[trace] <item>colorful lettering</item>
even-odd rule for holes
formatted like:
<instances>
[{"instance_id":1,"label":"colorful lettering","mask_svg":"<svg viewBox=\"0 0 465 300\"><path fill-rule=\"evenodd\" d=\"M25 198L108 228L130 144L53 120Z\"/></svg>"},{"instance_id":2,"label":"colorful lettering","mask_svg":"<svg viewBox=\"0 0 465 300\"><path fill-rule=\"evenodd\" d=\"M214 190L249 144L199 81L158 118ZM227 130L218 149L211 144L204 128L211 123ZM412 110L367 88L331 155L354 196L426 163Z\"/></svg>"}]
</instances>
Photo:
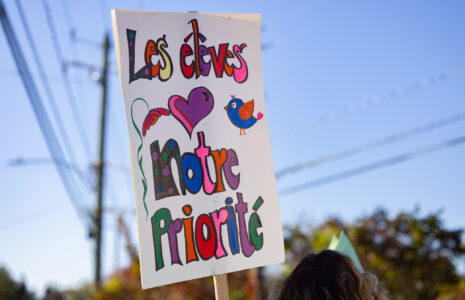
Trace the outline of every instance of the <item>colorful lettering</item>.
<instances>
[{"instance_id":1,"label":"colorful lettering","mask_svg":"<svg viewBox=\"0 0 465 300\"><path fill-rule=\"evenodd\" d=\"M135 55L136 30L126 29L129 57L129 83L142 78L151 80L157 76L162 81L168 80L171 76L173 71L171 59L166 50L168 44L166 41L166 36L164 35L155 42L152 40L148 40L145 47L144 60L145 64L139 71L135 72ZM155 65L152 61L153 56L161 56ZM163 60L163 68L160 67L160 59Z\"/></svg>"},{"instance_id":2,"label":"colorful lettering","mask_svg":"<svg viewBox=\"0 0 465 300\"><path fill-rule=\"evenodd\" d=\"M242 83L246 81L248 77L248 70L246 62L242 55L242 51L246 46L245 42L239 46L235 45L231 46L233 51L228 50L230 43L222 43L218 45L218 51L215 46L208 46L203 45L207 39L199 30L199 25L197 19L193 19L187 23L190 23L192 27L192 32L187 35L184 39L184 44L181 45L180 52L180 66L183 76L188 79L192 78L194 74L196 79L202 76L208 76L212 65L216 78L222 78L224 73L229 77L233 77L237 83ZM235 59L240 63L238 68L234 63L228 63L228 59ZM190 64L187 63L186 58L193 56ZM210 56L210 61L205 61L204 57ZM192 39L192 47L187 43Z\"/></svg>"},{"instance_id":3,"label":"colorful lettering","mask_svg":"<svg viewBox=\"0 0 465 300\"><path fill-rule=\"evenodd\" d=\"M189 204L182 207L182 211L185 216L190 218L176 219L171 219L171 213L167 208L163 208L156 211L152 217L152 231L153 235L156 266L156 270L161 270L164 266L164 258L162 248L162 241L167 241L161 237L166 234L169 245L171 262L172 265L176 264L183 265L178 249L178 234L185 241L186 251L186 263L198 261L199 257L203 260L210 260L214 255L217 260L227 256L228 253L224 246L225 239L229 242L231 253L234 255L240 253L247 257L251 256L255 251L259 251L263 248L264 240L263 233L257 232L262 226L258 211L261 206L264 202L262 197L258 197L253 206L253 211L247 221L246 216L248 209L248 204L244 201L241 193L236 193L237 197L237 203L232 207L233 201L229 196L225 201L226 206L206 214L200 214L195 221L195 232L193 226L195 217L189 217L192 213L192 208ZM222 230L222 226L226 226L228 235L223 237Z\"/></svg>"}]
</instances>

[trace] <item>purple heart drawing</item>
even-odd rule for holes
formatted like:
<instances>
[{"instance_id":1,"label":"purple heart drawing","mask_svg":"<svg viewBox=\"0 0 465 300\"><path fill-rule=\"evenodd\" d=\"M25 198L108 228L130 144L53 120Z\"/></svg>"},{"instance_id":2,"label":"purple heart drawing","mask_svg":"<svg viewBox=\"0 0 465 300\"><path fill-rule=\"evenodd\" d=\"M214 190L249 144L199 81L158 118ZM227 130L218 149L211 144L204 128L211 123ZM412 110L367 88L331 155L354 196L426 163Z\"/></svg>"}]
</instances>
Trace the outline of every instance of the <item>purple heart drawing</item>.
<instances>
[{"instance_id":1,"label":"purple heart drawing","mask_svg":"<svg viewBox=\"0 0 465 300\"><path fill-rule=\"evenodd\" d=\"M214 99L212 94L206 87L197 87L190 92L187 100L180 96L174 95L169 98L168 105L173 116L182 124L189 134L190 137L194 128L194 127L212 111L214 104Z\"/></svg>"}]
</instances>

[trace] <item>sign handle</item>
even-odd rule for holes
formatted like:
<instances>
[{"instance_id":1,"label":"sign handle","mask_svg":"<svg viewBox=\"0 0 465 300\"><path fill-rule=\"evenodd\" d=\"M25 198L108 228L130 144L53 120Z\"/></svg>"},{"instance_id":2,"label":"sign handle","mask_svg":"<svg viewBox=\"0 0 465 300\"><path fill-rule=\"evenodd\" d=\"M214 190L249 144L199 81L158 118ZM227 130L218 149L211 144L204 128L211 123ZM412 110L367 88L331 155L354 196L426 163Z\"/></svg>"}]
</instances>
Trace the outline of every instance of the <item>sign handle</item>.
<instances>
[{"instance_id":1,"label":"sign handle","mask_svg":"<svg viewBox=\"0 0 465 300\"><path fill-rule=\"evenodd\" d=\"M229 300L229 294L228 287L227 274L223 274L219 275L215 275L213 276L215 292L215 296L216 300Z\"/></svg>"}]
</instances>

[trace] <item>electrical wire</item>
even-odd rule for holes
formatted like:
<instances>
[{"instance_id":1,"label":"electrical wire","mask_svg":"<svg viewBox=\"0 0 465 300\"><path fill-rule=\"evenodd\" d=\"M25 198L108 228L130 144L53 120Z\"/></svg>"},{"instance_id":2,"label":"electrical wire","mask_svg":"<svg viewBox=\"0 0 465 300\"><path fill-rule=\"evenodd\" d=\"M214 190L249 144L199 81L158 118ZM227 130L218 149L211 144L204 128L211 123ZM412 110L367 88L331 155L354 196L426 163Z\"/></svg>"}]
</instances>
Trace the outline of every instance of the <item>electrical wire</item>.
<instances>
[{"instance_id":1,"label":"electrical wire","mask_svg":"<svg viewBox=\"0 0 465 300\"><path fill-rule=\"evenodd\" d=\"M20 225L23 225L47 215L54 213L65 208L65 206L63 202L58 202L60 203L55 203L46 207L41 209L40 211L36 212L16 218L12 220L7 221L0 224L0 231L8 230L16 227Z\"/></svg>"},{"instance_id":2,"label":"electrical wire","mask_svg":"<svg viewBox=\"0 0 465 300\"><path fill-rule=\"evenodd\" d=\"M74 24L73 18L70 10L68 0L63 0L59 2L61 2L63 11L65 15L65 19L68 24L69 32L70 39L73 41L77 34L76 28Z\"/></svg>"},{"instance_id":3,"label":"electrical wire","mask_svg":"<svg viewBox=\"0 0 465 300\"><path fill-rule=\"evenodd\" d=\"M42 5L44 9L49 30L51 35L53 47L54 47L57 57L59 63L62 76L63 83L68 96L68 100L72 110L73 120L75 124L76 130L78 131L80 138L89 160L93 159L92 158L92 153L88 139L86 134L84 130L84 125L80 116L78 108L76 104L77 102L74 96L72 88L71 83L67 70L64 66L64 61L60 45L58 41L57 32L52 18L52 14L48 4L46 0L42 0Z\"/></svg>"},{"instance_id":4,"label":"electrical wire","mask_svg":"<svg viewBox=\"0 0 465 300\"><path fill-rule=\"evenodd\" d=\"M325 155L315 159L284 168L276 172L276 178L278 179L305 169L317 167L322 164L343 159L374 149L384 146L409 138L453 124L465 120L465 112L462 112L437 121L433 122L389 136L364 144L359 145L333 154Z\"/></svg>"},{"instance_id":5,"label":"electrical wire","mask_svg":"<svg viewBox=\"0 0 465 300\"><path fill-rule=\"evenodd\" d=\"M56 135L41 99L34 81L32 77L16 36L3 4L3 0L0 0L0 18L8 44L17 67L23 84L36 117L50 153L54 159L56 168L70 200L79 218L87 229L89 222L89 216L80 205L79 199L82 199L75 187L73 176L59 161L65 159L64 153L59 143Z\"/></svg>"},{"instance_id":6,"label":"electrical wire","mask_svg":"<svg viewBox=\"0 0 465 300\"><path fill-rule=\"evenodd\" d=\"M0 75L7 76L19 77L20 75L17 70L15 70L4 68L0 68ZM57 74L44 73L46 77L47 76L49 81L62 81L62 76ZM80 86L85 86L91 84L93 84L93 82L78 82L74 80L73 80L75 84L82 85ZM40 76L40 74L36 72L31 72L31 75L36 76Z\"/></svg>"},{"instance_id":7,"label":"electrical wire","mask_svg":"<svg viewBox=\"0 0 465 300\"><path fill-rule=\"evenodd\" d=\"M107 32L109 28L109 23L108 21L110 17L110 14L107 15L106 13L107 9L106 1L104 0L100 0L99 2L101 7L101 11L100 9L102 16L101 14L102 19L104 32Z\"/></svg>"},{"instance_id":8,"label":"electrical wire","mask_svg":"<svg viewBox=\"0 0 465 300\"><path fill-rule=\"evenodd\" d=\"M457 68L440 74L436 76L432 76L427 79L415 82L391 91L387 93L354 103L343 107L337 110L307 119L303 121L300 121L283 128L279 135L284 135L299 130L312 127L322 123L325 123L355 112L396 98L410 93L451 79L459 76L465 72L465 68Z\"/></svg>"},{"instance_id":9,"label":"electrical wire","mask_svg":"<svg viewBox=\"0 0 465 300\"><path fill-rule=\"evenodd\" d=\"M58 127L58 131L63 143L63 145L68 156L70 161L76 162L77 160L67 133L65 125L61 117L60 113L56 104L56 100L53 94L50 86L41 60L28 23L20 0L16 0L16 5L19 13L20 19L26 33L30 48L31 48L35 63L39 72L40 77L45 90L48 101L54 118L57 126Z\"/></svg>"},{"instance_id":10,"label":"electrical wire","mask_svg":"<svg viewBox=\"0 0 465 300\"><path fill-rule=\"evenodd\" d=\"M345 171L306 182L289 187L278 190L279 196L285 196L303 191L309 189L336 182L341 180L360 175L365 173L374 171L379 169L397 164L403 163L407 161L432 152L441 150L459 145L465 143L465 135L463 135L458 137L436 144L403 154L368 164Z\"/></svg>"},{"instance_id":11,"label":"electrical wire","mask_svg":"<svg viewBox=\"0 0 465 300\"><path fill-rule=\"evenodd\" d=\"M69 7L68 0L60 1L63 12L65 16L65 22L67 22L69 35L68 36L70 45L72 45L71 50L72 54L75 59L80 60L81 58L77 41L77 31L71 11ZM95 69L92 70L88 69L90 76L86 76L81 73L73 80L74 85L79 84L84 88L78 88L77 91L79 99L86 99L89 97L86 97L88 91L87 87L89 86L83 84L87 77L87 82L91 82L89 81L92 80L92 84L95 80L93 78L97 73ZM67 66L72 65L77 62L68 61ZM84 119L88 124L88 119L86 118L86 114L84 114ZM86 109L85 102L82 102L84 109ZM101 48L100 43L97 47Z\"/></svg>"},{"instance_id":12,"label":"electrical wire","mask_svg":"<svg viewBox=\"0 0 465 300\"><path fill-rule=\"evenodd\" d=\"M92 184L89 178L85 175L83 171L76 166L76 165L69 162L58 159L54 159L46 157L26 158L18 157L8 161L8 166L15 166L38 165L48 165L57 163L65 167L69 170L75 173L78 177L84 184L90 188L92 188Z\"/></svg>"}]
</instances>

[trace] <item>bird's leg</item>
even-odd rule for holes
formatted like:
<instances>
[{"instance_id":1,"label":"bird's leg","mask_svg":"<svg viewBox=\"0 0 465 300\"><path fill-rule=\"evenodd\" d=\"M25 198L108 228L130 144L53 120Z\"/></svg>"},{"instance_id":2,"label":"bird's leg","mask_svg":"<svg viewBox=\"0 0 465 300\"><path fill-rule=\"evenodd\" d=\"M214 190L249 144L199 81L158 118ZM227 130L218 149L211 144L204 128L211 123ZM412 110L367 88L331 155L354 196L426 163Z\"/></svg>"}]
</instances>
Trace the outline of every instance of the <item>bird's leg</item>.
<instances>
[{"instance_id":1,"label":"bird's leg","mask_svg":"<svg viewBox=\"0 0 465 300\"><path fill-rule=\"evenodd\" d=\"M240 132L241 137L242 135L242 131L243 129L241 127Z\"/></svg>"}]
</instances>

